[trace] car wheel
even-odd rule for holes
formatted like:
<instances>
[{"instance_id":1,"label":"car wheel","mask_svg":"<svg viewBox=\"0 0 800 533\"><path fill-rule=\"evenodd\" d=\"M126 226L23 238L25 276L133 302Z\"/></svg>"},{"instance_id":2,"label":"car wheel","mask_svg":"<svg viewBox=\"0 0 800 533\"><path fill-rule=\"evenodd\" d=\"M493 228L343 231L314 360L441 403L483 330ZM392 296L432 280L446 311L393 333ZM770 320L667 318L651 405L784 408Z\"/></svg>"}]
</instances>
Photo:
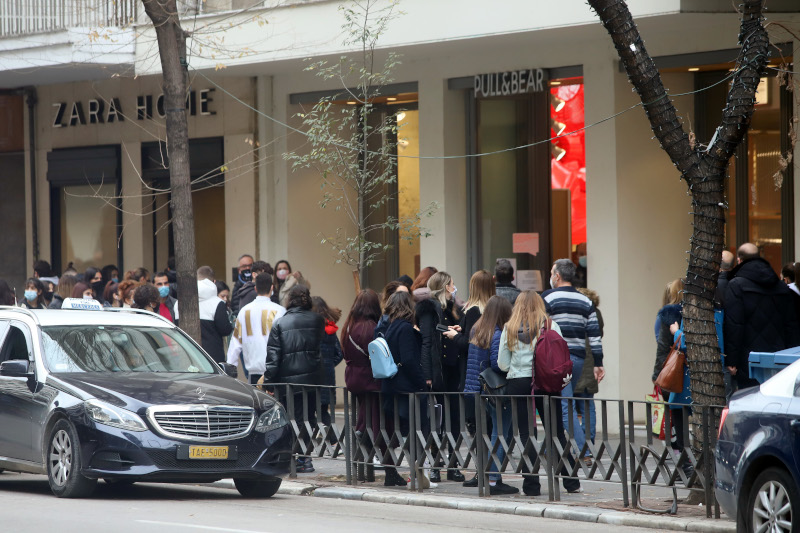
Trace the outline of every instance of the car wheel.
<instances>
[{"instance_id":1,"label":"car wheel","mask_svg":"<svg viewBox=\"0 0 800 533\"><path fill-rule=\"evenodd\" d=\"M748 500L745 518L747 522L747 530L752 533L770 531L768 532L782 533L796 532L800 530L800 525L793 525L793 512L800 503L797 488L791 476L783 469L773 467L767 469L758 476L754 482Z\"/></svg>"},{"instance_id":2,"label":"car wheel","mask_svg":"<svg viewBox=\"0 0 800 533\"><path fill-rule=\"evenodd\" d=\"M47 473L51 490L57 497L72 498L78 498L88 496L95 488L97 480L87 478L80 473L81 465L80 443L75 430L71 423L62 419L55 424L50 433L47 450Z\"/></svg>"},{"instance_id":3,"label":"car wheel","mask_svg":"<svg viewBox=\"0 0 800 533\"><path fill-rule=\"evenodd\" d=\"M282 479L278 478L245 479L239 478L235 478L234 483L238 491L243 497L252 498L268 498L276 494L280 487Z\"/></svg>"}]
</instances>

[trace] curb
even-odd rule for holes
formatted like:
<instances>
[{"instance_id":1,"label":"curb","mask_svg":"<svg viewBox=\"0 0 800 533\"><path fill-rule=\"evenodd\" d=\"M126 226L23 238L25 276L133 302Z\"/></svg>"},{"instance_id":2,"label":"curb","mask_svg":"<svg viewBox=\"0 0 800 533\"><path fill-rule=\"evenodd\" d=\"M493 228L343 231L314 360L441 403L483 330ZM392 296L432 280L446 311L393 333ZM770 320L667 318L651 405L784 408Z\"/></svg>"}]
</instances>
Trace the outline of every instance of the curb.
<instances>
[{"instance_id":1,"label":"curb","mask_svg":"<svg viewBox=\"0 0 800 533\"><path fill-rule=\"evenodd\" d=\"M684 531L696 533L736 533L736 525L733 521L709 519L691 519L661 516L652 516L633 513L551 503L521 503L468 498L457 498L415 493L404 494L393 491L384 491L370 488L318 487L314 485L284 480L277 494L284 495L307 496L390 504L432 507L468 511L526 516L606 524L614 526L626 526L675 531ZM235 488L232 480L222 480L212 484L219 487Z\"/></svg>"}]
</instances>

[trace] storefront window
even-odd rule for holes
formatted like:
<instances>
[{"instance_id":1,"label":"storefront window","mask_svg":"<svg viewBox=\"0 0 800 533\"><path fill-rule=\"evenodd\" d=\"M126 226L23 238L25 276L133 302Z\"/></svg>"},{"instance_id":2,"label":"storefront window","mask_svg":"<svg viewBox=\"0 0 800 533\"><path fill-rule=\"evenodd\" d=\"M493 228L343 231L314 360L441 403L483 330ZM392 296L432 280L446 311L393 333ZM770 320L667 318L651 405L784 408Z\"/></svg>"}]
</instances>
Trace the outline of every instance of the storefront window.
<instances>
[{"instance_id":1,"label":"storefront window","mask_svg":"<svg viewBox=\"0 0 800 533\"><path fill-rule=\"evenodd\" d=\"M551 212L552 253L554 258L573 258L579 245L586 242L586 174L584 120L584 87L582 83L566 84L559 84L551 87L551 125L550 133L554 138L573 131L578 133L554 139L551 145L551 185L552 189Z\"/></svg>"},{"instance_id":2,"label":"storefront window","mask_svg":"<svg viewBox=\"0 0 800 533\"><path fill-rule=\"evenodd\" d=\"M401 221L413 218L420 209L420 181L419 160L414 158L419 156L419 110L405 110L397 114L398 130L398 153L399 157L397 163L398 185L398 215ZM398 245L399 273L415 277L420 268L420 242L419 233L408 235L402 235Z\"/></svg>"},{"instance_id":3,"label":"storefront window","mask_svg":"<svg viewBox=\"0 0 800 533\"><path fill-rule=\"evenodd\" d=\"M62 187L60 195L61 263L64 267L71 262L78 272L82 272L89 266L99 267L117 262L117 209L106 200L116 197L116 184L101 184L99 185L77 185Z\"/></svg>"}]
</instances>

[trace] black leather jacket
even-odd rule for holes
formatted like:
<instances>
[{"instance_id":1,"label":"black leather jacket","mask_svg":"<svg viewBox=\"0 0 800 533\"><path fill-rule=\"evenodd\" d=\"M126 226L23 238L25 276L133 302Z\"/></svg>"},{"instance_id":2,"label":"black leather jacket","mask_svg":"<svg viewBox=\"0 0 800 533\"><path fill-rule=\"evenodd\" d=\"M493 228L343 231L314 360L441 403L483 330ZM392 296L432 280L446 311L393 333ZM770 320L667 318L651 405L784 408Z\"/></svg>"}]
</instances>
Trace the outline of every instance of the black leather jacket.
<instances>
[{"instance_id":1,"label":"black leather jacket","mask_svg":"<svg viewBox=\"0 0 800 533\"><path fill-rule=\"evenodd\" d=\"M323 384L323 368L320 347L324 332L325 323L322 316L312 311L295 307L287 310L286 314L275 322L268 339L264 379L266 383Z\"/></svg>"}]
</instances>

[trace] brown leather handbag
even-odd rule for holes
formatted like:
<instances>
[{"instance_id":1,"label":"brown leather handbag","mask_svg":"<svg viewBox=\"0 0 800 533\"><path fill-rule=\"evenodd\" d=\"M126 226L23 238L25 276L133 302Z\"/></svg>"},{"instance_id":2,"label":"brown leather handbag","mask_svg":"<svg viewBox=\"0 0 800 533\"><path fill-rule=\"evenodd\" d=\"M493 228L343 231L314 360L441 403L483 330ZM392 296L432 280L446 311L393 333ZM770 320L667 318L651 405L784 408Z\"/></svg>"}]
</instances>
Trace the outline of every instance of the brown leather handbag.
<instances>
[{"instance_id":1,"label":"brown leather handbag","mask_svg":"<svg viewBox=\"0 0 800 533\"><path fill-rule=\"evenodd\" d=\"M656 381L656 385L664 391L674 393L682 393L684 383L685 353L680 350L681 336L679 336L677 340L673 345L669 354L660 372Z\"/></svg>"}]
</instances>

